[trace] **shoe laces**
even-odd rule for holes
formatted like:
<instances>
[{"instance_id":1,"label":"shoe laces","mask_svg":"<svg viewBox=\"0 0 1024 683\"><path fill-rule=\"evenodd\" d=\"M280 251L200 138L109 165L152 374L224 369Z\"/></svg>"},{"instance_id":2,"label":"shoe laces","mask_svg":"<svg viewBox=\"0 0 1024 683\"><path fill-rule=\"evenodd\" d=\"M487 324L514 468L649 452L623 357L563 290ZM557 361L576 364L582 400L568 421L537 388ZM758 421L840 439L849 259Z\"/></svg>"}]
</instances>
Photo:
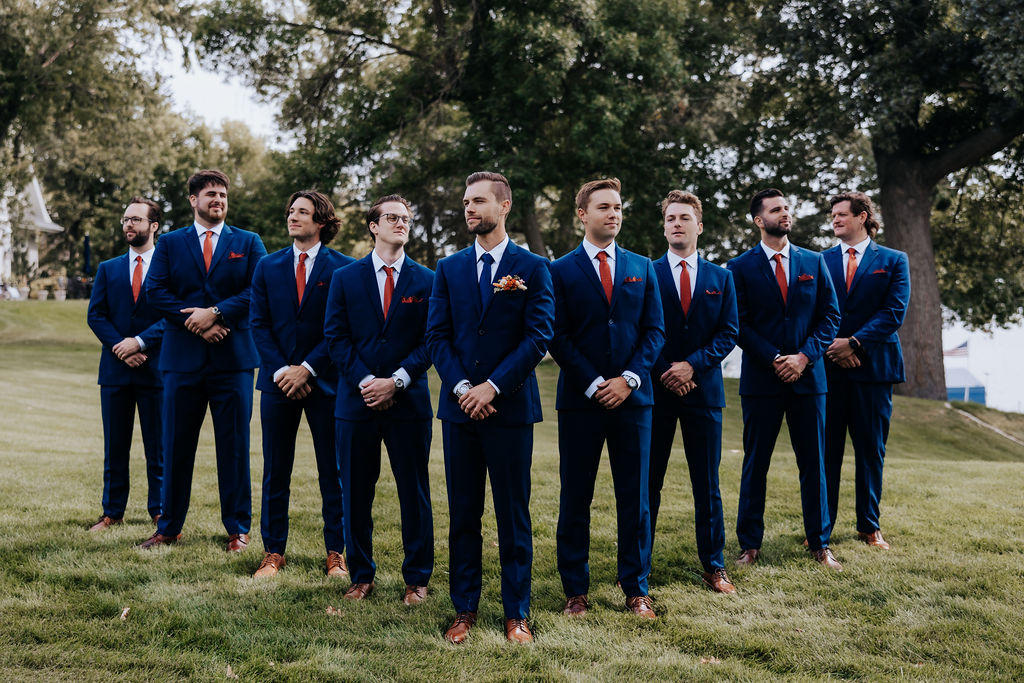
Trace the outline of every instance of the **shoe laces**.
<instances>
[{"instance_id":1,"label":"shoe laces","mask_svg":"<svg viewBox=\"0 0 1024 683\"><path fill-rule=\"evenodd\" d=\"M630 602L631 606L638 606L642 605L652 610L652 601L649 596L645 595L641 595L630 598Z\"/></svg>"},{"instance_id":2,"label":"shoe laces","mask_svg":"<svg viewBox=\"0 0 1024 683\"><path fill-rule=\"evenodd\" d=\"M459 612L456 616L453 626L461 624L466 624L470 626L474 625L476 620L476 616L469 612Z\"/></svg>"}]
</instances>

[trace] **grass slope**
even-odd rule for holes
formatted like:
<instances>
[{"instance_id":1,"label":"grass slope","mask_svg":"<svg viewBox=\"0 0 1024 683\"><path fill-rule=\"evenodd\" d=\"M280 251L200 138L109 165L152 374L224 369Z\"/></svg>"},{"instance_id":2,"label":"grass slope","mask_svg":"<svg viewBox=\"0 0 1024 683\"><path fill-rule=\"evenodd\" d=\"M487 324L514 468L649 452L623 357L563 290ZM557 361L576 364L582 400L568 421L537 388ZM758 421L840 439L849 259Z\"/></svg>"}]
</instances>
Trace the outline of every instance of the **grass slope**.
<instances>
[{"instance_id":1,"label":"grass slope","mask_svg":"<svg viewBox=\"0 0 1024 683\"><path fill-rule=\"evenodd\" d=\"M803 550L796 465L784 435L780 438L769 480L763 563L732 574L740 593L733 598L711 594L700 584L688 474L680 446L670 464L654 557L652 592L661 619L648 624L622 613L622 595L615 587L614 499L606 460L599 475L592 527L592 612L582 621L563 617L554 546L559 486L553 397L557 368L544 365L539 372L548 421L536 426L532 510L535 538L532 621L537 640L532 647L511 647L503 641L495 526L489 505L484 518L484 588L480 621L465 646L448 646L441 636L452 611L447 592L447 514L439 424L430 465L437 561L429 600L414 609L401 605L399 512L392 478L385 465L375 502L377 590L366 603L352 604L340 599L347 584L324 577L320 504L310 440L303 426L293 480L288 565L274 581L251 579L261 554L258 523L262 462L257 407L252 425L254 541L248 552L232 557L223 552L210 423L203 430L185 539L177 546L144 553L132 547L152 532L144 507L145 477L138 434L133 454L132 491L125 525L93 536L84 529L100 512L103 446L95 372L99 347L85 325L84 302L0 303L0 525L4 540L0 563L0 666L4 680L226 680L230 674L241 680L688 680L839 679L1015 680L1024 672L1024 503L1024 450L937 403L897 397L886 474L882 526L894 549L887 554L858 544L853 524L852 462L844 473L840 518L832 544L847 570L838 576L820 569ZM739 552L732 530L739 487L741 426L735 382L729 382L721 476L727 528L727 559ZM1024 416L985 411L982 416L1009 433L1024 434Z\"/></svg>"}]
</instances>

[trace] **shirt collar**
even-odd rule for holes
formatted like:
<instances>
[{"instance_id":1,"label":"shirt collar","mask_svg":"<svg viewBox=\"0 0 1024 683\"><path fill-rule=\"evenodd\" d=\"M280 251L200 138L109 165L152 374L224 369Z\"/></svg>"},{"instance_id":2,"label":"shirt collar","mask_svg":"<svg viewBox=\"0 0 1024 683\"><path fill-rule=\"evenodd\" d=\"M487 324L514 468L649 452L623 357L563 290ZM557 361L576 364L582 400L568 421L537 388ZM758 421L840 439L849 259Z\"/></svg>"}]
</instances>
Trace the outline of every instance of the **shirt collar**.
<instances>
[{"instance_id":1,"label":"shirt collar","mask_svg":"<svg viewBox=\"0 0 1024 683\"><path fill-rule=\"evenodd\" d=\"M224 222L223 221L209 229L213 231L215 236L218 238L224 226ZM194 223L194 226L197 231L197 233L200 238L204 237L204 235L208 228L206 228Z\"/></svg>"},{"instance_id":2,"label":"shirt collar","mask_svg":"<svg viewBox=\"0 0 1024 683\"><path fill-rule=\"evenodd\" d=\"M614 241L606 247L602 249L585 238L584 237L582 244L590 260L596 259L599 252L603 251L607 254L609 259L614 261L615 257L616 245Z\"/></svg>"},{"instance_id":3,"label":"shirt collar","mask_svg":"<svg viewBox=\"0 0 1024 683\"><path fill-rule=\"evenodd\" d=\"M318 254L322 243L318 240L314 245L304 252L302 252L293 242L293 258L298 259L301 253L307 253L307 260L314 260Z\"/></svg>"},{"instance_id":4,"label":"shirt collar","mask_svg":"<svg viewBox=\"0 0 1024 683\"><path fill-rule=\"evenodd\" d=\"M791 243L787 242L783 249L779 251L777 251L767 245L762 240L759 244L769 260L772 260L775 254L780 253L786 261L790 258L790 253Z\"/></svg>"},{"instance_id":5,"label":"shirt collar","mask_svg":"<svg viewBox=\"0 0 1024 683\"><path fill-rule=\"evenodd\" d=\"M486 252L480 244L478 240L474 242L475 248L475 255L476 261L479 261L484 253L489 253L493 259L494 263L498 263L501 259L505 250L509 242L509 237L507 236L497 245L488 252Z\"/></svg>"},{"instance_id":6,"label":"shirt collar","mask_svg":"<svg viewBox=\"0 0 1024 683\"><path fill-rule=\"evenodd\" d=\"M388 265L380 257L374 249L371 253L371 257L374 268L374 272L380 271L383 267ZM403 251L399 258L394 263L389 266L399 273L400 273L406 257Z\"/></svg>"},{"instance_id":7,"label":"shirt collar","mask_svg":"<svg viewBox=\"0 0 1024 683\"><path fill-rule=\"evenodd\" d=\"M848 253L849 248L853 248L856 251L858 258L862 257L871 241L871 237L867 237L856 245L848 245L841 242L840 247L844 253Z\"/></svg>"},{"instance_id":8,"label":"shirt collar","mask_svg":"<svg viewBox=\"0 0 1024 683\"><path fill-rule=\"evenodd\" d=\"M681 261L685 261L690 269L695 272L697 267L698 257L698 252L694 251L690 256L683 258L671 251L667 251L667 256L671 270L673 270L678 266Z\"/></svg>"},{"instance_id":9,"label":"shirt collar","mask_svg":"<svg viewBox=\"0 0 1024 683\"><path fill-rule=\"evenodd\" d=\"M134 263L136 256L141 256L145 265L149 264L156 248L150 247L147 251L143 252L138 251L133 247L129 247L129 260Z\"/></svg>"}]
</instances>

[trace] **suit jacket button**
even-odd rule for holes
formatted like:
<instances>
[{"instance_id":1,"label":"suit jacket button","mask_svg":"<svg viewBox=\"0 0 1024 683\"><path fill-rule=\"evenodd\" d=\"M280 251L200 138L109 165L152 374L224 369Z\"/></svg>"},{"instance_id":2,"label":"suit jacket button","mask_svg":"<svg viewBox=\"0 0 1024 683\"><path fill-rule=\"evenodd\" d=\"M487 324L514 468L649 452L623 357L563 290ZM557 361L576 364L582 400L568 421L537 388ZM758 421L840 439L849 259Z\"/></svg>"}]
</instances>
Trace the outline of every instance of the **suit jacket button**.
<instances>
[{"instance_id":1,"label":"suit jacket button","mask_svg":"<svg viewBox=\"0 0 1024 683\"><path fill-rule=\"evenodd\" d=\"M474 366L477 367L480 365L480 361L479 360L475 360L477 361L474 361Z\"/></svg>"},{"instance_id":2,"label":"suit jacket button","mask_svg":"<svg viewBox=\"0 0 1024 683\"><path fill-rule=\"evenodd\" d=\"M482 329L478 329L478 335L482 336L486 333L484 329L480 328Z\"/></svg>"},{"instance_id":3,"label":"suit jacket button","mask_svg":"<svg viewBox=\"0 0 1024 683\"><path fill-rule=\"evenodd\" d=\"M608 321L608 325L610 326L614 326L614 321L613 319L609 319Z\"/></svg>"},{"instance_id":4,"label":"suit jacket button","mask_svg":"<svg viewBox=\"0 0 1024 683\"><path fill-rule=\"evenodd\" d=\"M380 342L381 344L385 344L387 343L387 339L385 338L383 339L381 339Z\"/></svg>"}]
</instances>

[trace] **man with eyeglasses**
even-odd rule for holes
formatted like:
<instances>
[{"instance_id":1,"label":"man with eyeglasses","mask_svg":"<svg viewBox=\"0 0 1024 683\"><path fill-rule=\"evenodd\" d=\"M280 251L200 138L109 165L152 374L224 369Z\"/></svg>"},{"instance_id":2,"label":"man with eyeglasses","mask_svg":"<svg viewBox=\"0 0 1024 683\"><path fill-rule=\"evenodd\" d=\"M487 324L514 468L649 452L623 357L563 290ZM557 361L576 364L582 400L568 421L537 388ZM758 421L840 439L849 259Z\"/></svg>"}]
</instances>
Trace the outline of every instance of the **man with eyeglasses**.
<instances>
[{"instance_id":1,"label":"man with eyeglasses","mask_svg":"<svg viewBox=\"0 0 1024 683\"><path fill-rule=\"evenodd\" d=\"M428 461L432 432L432 414L426 371L431 364L424 340L433 271L413 261L403 250L410 237L410 209L408 201L399 195L387 195L377 200L366 214L367 227L375 245L369 255L335 272L331 282L325 326L330 355L339 370L335 419L337 455L341 473L346 541L352 584L343 597L350 600L364 600L374 591L376 566L373 558L371 510L381 466L381 443L386 446L399 498L404 559L402 570L405 588L401 599L405 605L416 605L427 597L427 586L433 570L433 524L429 485Z\"/></svg>"},{"instance_id":2,"label":"man with eyeglasses","mask_svg":"<svg viewBox=\"0 0 1024 683\"><path fill-rule=\"evenodd\" d=\"M164 483L162 491L162 514L155 533L140 545L142 550L179 541L189 504L195 456L208 405L213 421L222 523L228 535L226 551L241 552L248 544L251 510L249 452L253 389L253 370L260 360L249 327L250 284L257 263L267 252L258 234L224 224L228 205L228 177L218 170L202 170L188 179L189 201L194 211L194 223L164 235L155 250L146 288L151 303L167 320L160 360L164 384Z\"/></svg>"},{"instance_id":3,"label":"man with eyeglasses","mask_svg":"<svg viewBox=\"0 0 1024 683\"><path fill-rule=\"evenodd\" d=\"M129 248L127 253L101 263L97 269L87 315L88 324L102 344L98 375L104 436L103 513L88 531L97 532L122 523L129 493L129 464L135 414L138 410L146 462L148 490L147 507L149 516L156 525L161 513L160 492L162 480L162 433L161 429L162 385L158 356L165 325L162 315L149 304L144 285L154 250L155 236L160 227L161 209L155 201L136 196L131 199L122 219L122 230Z\"/></svg>"}]
</instances>

